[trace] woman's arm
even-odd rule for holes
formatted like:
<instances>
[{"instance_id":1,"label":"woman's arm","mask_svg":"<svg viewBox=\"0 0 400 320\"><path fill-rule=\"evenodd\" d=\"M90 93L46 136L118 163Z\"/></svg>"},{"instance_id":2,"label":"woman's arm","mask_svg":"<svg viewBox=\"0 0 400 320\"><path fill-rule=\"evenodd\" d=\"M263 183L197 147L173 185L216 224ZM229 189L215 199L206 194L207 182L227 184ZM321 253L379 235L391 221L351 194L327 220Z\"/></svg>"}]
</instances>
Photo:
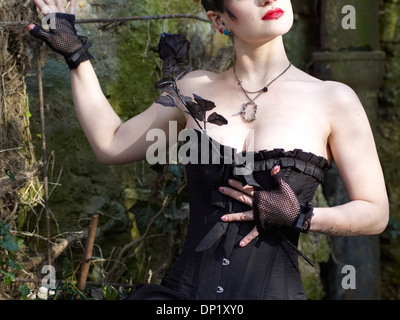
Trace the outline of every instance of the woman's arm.
<instances>
[{"instance_id":1,"label":"woman's arm","mask_svg":"<svg viewBox=\"0 0 400 320\"><path fill-rule=\"evenodd\" d=\"M385 229L389 218L389 205L382 171L370 126L365 112L358 98L352 89L340 83L327 83L329 93L332 98L329 103L327 116L331 124L331 134L329 138L329 145L340 175L344 182L350 199L348 203L337 206L325 208L314 208L311 224L309 231L342 236L351 236L381 234ZM221 187L220 192L253 207L254 187L244 186L238 181L229 180L230 187ZM246 212L227 214L221 218L224 222L241 221L254 221L253 210ZM260 234L256 227L241 240L240 245L245 246ZM274 176L280 169L275 166L270 172Z\"/></svg>"},{"instance_id":2,"label":"woman's arm","mask_svg":"<svg viewBox=\"0 0 400 320\"><path fill-rule=\"evenodd\" d=\"M114 111L105 97L102 91L93 67L89 61L85 61L76 69L71 70L71 81L74 103L78 118L89 142L98 160L103 163L112 164L121 164L145 159L147 148L154 142L150 141L146 141L147 132L152 129L162 129L168 137L169 121L177 121L178 131L185 126L185 118L182 112L177 108L167 108L156 103L142 113L123 123L119 117Z\"/></svg>"},{"instance_id":3,"label":"woman's arm","mask_svg":"<svg viewBox=\"0 0 400 320\"><path fill-rule=\"evenodd\" d=\"M75 13L75 0L71 1L68 15L61 1L45 0L33 0L38 8L45 14L56 13L53 17L54 23L50 31L45 31L42 27L31 24L28 28L33 36L43 41L53 50L64 56L71 71L71 82L75 108L82 127L99 161L108 164L121 164L145 159L146 152L151 143L145 139L150 129L161 129L168 137L169 121L176 121L178 131L185 126L185 116L176 108L166 108L158 104L154 104L144 112L124 123L114 111L103 94L94 70L89 60L92 56L86 51L91 45L76 33L74 11Z\"/></svg>"},{"instance_id":4,"label":"woman's arm","mask_svg":"<svg viewBox=\"0 0 400 320\"><path fill-rule=\"evenodd\" d=\"M340 175L346 187L350 201L345 204L329 208L315 208L310 231L321 232L336 235L363 235L378 234L384 231L388 223L389 213L388 199L383 175L372 132L364 109L354 91L343 84L335 83L329 83L333 99L330 106L329 117L331 121L331 134L329 138L329 144L332 154Z\"/></svg>"}]
</instances>

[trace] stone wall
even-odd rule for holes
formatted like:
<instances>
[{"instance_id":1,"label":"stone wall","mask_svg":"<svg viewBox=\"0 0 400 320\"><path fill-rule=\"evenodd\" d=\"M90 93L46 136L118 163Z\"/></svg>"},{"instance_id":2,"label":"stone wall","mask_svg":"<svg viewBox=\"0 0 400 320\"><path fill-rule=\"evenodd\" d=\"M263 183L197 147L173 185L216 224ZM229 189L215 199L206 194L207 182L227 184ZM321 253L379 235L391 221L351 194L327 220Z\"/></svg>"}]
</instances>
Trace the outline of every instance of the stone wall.
<instances>
[{"instance_id":1,"label":"stone wall","mask_svg":"<svg viewBox=\"0 0 400 320\"><path fill-rule=\"evenodd\" d=\"M400 275L399 277L400 263L399 255L400 249L400 189L399 185L400 177L399 163L400 155L400 122L399 118L400 114L400 2L392 0L383 0L381 6L380 27L381 25L380 36L381 47L386 53L386 64L384 81L380 91L378 121L377 125L378 129L378 133L376 137L378 147L385 176L390 202L390 220L388 228L381 238L382 250L381 262L382 274L382 286L381 288L382 298L389 299L400 299Z\"/></svg>"}]
</instances>

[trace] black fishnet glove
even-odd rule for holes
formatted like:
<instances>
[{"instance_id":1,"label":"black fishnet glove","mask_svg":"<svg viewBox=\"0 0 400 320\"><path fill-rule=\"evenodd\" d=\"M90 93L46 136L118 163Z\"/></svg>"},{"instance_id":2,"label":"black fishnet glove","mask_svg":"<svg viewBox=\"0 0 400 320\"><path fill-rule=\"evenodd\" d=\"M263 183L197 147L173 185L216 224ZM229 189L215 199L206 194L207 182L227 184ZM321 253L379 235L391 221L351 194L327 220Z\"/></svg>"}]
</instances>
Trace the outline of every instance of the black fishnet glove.
<instances>
[{"instance_id":1,"label":"black fishnet glove","mask_svg":"<svg viewBox=\"0 0 400 320\"><path fill-rule=\"evenodd\" d=\"M54 29L51 28L49 33L40 26L36 25L34 27L30 32L31 35L45 42L51 49L60 54L63 55L70 69L77 68L80 63L93 58L87 50L91 47L91 44L87 42L87 38L83 36L78 35L75 28L75 15L63 13L53 13L54 17L47 20L50 26L54 23Z\"/></svg>"},{"instance_id":2,"label":"black fishnet glove","mask_svg":"<svg viewBox=\"0 0 400 320\"><path fill-rule=\"evenodd\" d=\"M273 227L282 226L292 227L301 232L307 232L310 227L310 222L313 215L313 209L310 202L303 206L301 205L297 197L290 186L283 180L283 174L279 172L273 176L278 186L277 189L270 191L254 191L253 202L253 212L254 218L258 231L261 233Z\"/></svg>"}]
</instances>

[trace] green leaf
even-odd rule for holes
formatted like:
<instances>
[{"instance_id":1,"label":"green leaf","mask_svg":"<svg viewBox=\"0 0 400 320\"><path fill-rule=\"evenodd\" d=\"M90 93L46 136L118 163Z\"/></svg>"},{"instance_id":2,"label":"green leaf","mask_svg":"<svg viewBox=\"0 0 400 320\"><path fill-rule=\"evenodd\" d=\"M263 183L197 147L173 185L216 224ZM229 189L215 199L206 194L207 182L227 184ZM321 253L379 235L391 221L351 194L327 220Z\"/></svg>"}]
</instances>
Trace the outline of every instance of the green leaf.
<instances>
[{"instance_id":1,"label":"green leaf","mask_svg":"<svg viewBox=\"0 0 400 320\"><path fill-rule=\"evenodd\" d=\"M169 164L168 171L172 173L174 177L176 177L180 182L183 178L184 174L184 166L180 165L170 165Z\"/></svg>"},{"instance_id":2,"label":"green leaf","mask_svg":"<svg viewBox=\"0 0 400 320\"><path fill-rule=\"evenodd\" d=\"M11 180L13 182L17 181L14 175L10 170L6 169L5 172L6 174Z\"/></svg>"},{"instance_id":3,"label":"green leaf","mask_svg":"<svg viewBox=\"0 0 400 320\"><path fill-rule=\"evenodd\" d=\"M114 287L107 285L105 285L102 289L105 300L115 300L119 295L117 291Z\"/></svg>"},{"instance_id":4,"label":"green leaf","mask_svg":"<svg viewBox=\"0 0 400 320\"><path fill-rule=\"evenodd\" d=\"M2 236L9 233L9 224L7 224L3 221L0 221L0 235Z\"/></svg>"},{"instance_id":5,"label":"green leaf","mask_svg":"<svg viewBox=\"0 0 400 320\"><path fill-rule=\"evenodd\" d=\"M0 221L0 237L1 235L0 242L0 247L8 251L13 251L18 250L18 246L9 232L9 224L7 224L3 221Z\"/></svg>"},{"instance_id":6,"label":"green leaf","mask_svg":"<svg viewBox=\"0 0 400 320\"><path fill-rule=\"evenodd\" d=\"M10 251L14 251L18 250L18 246L12 237L8 234L9 235L4 235L0 241L0 247L3 247L5 250Z\"/></svg>"},{"instance_id":7,"label":"green leaf","mask_svg":"<svg viewBox=\"0 0 400 320\"><path fill-rule=\"evenodd\" d=\"M18 238L14 238L15 241L19 249L25 248L25 244L24 239Z\"/></svg>"},{"instance_id":8,"label":"green leaf","mask_svg":"<svg viewBox=\"0 0 400 320\"><path fill-rule=\"evenodd\" d=\"M6 285L9 285L16 280L15 274L11 272L8 272L4 270L0 270L0 274L1 272L4 276L3 275L3 280Z\"/></svg>"},{"instance_id":9,"label":"green leaf","mask_svg":"<svg viewBox=\"0 0 400 320\"><path fill-rule=\"evenodd\" d=\"M8 267L14 270L22 270L23 268L21 264L20 266L20 264L9 257L6 257L6 258L5 262Z\"/></svg>"},{"instance_id":10,"label":"green leaf","mask_svg":"<svg viewBox=\"0 0 400 320\"><path fill-rule=\"evenodd\" d=\"M27 298L27 297L30 293L30 291L26 284L21 284L17 290L22 294L22 297L25 301Z\"/></svg>"}]
</instances>

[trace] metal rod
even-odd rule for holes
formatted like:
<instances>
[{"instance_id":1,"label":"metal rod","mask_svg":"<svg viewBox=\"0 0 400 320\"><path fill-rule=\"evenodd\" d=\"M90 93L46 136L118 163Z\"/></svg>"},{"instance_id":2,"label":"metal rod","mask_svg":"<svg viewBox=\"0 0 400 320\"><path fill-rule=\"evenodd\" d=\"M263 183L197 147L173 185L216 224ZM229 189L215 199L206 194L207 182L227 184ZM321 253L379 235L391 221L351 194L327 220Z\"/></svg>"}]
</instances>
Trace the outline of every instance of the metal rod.
<instances>
[{"instance_id":1,"label":"metal rod","mask_svg":"<svg viewBox=\"0 0 400 320\"><path fill-rule=\"evenodd\" d=\"M78 19L74 22L77 24L96 23L111 23L132 21L145 20L173 19L192 19L201 21L206 22L210 22L205 18L194 15L188 14L169 14L167 15L162 15L140 16L123 17L111 18L84 19ZM16 21L14 22L0 22L0 27L23 27L28 25L32 22L26 21Z\"/></svg>"}]
</instances>

